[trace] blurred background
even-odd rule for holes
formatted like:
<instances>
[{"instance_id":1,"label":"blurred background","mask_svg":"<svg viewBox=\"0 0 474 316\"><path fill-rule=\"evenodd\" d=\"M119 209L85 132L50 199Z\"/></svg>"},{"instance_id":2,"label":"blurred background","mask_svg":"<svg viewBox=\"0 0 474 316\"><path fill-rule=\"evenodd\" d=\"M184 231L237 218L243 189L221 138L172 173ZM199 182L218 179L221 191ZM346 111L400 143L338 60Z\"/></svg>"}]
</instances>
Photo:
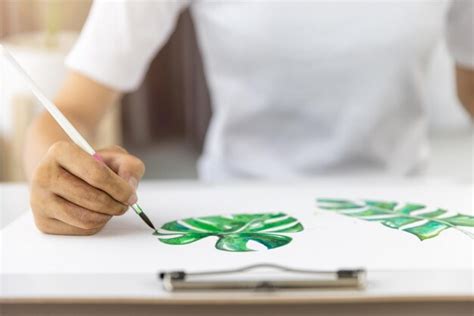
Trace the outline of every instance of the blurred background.
<instances>
[{"instance_id":1,"label":"blurred background","mask_svg":"<svg viewBox=\"0 0 474 316\"><path fill-rule=\"evenodd\" d=\"M147 166L146 179L196 179L196 160L201 153L203 142L211 115L210 102L198 47L196 42L192 19L187 10L180 17L176 30L166 45L155 58L144 82L138 91L127 95L116 108L102 123L100 135L95 146L100 147L116 143L121 144L144 160ZM67 72L63 64L64 59L72 46L87 16L92 0L0 0L0 41L5 44L50 98L53 98ZM432 148L431 160L426 175L431 177L458 178L472 177L473 132L466 114L456 99L453 84L453 66L448 57L444 43L440 42L432 59L429 73L430 79L426 89L430 119L430 136ZM24 181L21 166L21 151L26 128L33 117L41 109L21 81L4 61L0 61L0 181Z\"/></svg>"}]
</instances>

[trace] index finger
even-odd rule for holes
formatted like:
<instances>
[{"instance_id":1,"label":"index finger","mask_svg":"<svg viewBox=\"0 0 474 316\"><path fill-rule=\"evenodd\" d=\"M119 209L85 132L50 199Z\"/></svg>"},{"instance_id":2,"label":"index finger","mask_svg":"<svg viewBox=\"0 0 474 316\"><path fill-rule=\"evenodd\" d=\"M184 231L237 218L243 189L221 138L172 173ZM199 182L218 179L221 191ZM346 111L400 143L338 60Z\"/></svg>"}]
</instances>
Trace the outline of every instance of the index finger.
<instances>
[{"instance_id":1,"label":"index finger","mask_svg":"<svg viewBox=\"0 0 474 316\"><path fill-rule=\"evenodd\" d=\"M127 205L136 203L136 195L134 189L122 178L116 174L102 162L98 161L91 156L76 145L69 142L59 142L51 147L50 152L54 157L58 164L72 174L86 182L92 186L105 192L117 201Z\"/></svg>"}]
</instances>

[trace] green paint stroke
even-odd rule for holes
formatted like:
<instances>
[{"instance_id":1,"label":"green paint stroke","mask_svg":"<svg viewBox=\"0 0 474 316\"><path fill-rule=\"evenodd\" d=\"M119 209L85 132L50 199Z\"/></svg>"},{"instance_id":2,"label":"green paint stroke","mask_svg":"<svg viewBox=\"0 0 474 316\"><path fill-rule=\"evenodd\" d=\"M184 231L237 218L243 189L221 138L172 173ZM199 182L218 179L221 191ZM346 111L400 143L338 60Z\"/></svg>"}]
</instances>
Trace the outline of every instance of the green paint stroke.
<instances>
[{"instance_id":1,"label":"green paint stroke","mask_svg":"<svg viewBox=\"0 0 474 316\"><path fill-rule=\"evenodd\" d=\"M448 211L443 209L437 209L433 211L427 210L425 205L409 203L402 205L396 202L389 202L369 200L360 201L354 201L342 199L336 199L322 198L317 200L319 209L336 212L345 215L369 221L379 222L388 227L404 231L415 235L421 240L429 239L437 236L443 231L450 228L455 229L465 234L474 239L474 234L460 227L474 227L474 216L459 214L447 215Z\"/></svg>"},{"instance_id":2,"label":"green paint stroke","mask_svg":"<svg viewBox=\"0 0 474 316\"><path fill-rule=\"evenodd\" d=\"M272 249L284 246L291 242L292 238L283 234L299 232L303 230L302 224L296 219L284 213L237 214L224 216L211 216L195 218L189 218L166 223L152 234L158 236L161 242L172 245L183 245L192 243L207 237L214 236L218 237L215 247L220 250L232 252L242 252L255 251L247 246L249 241L260 243L268 249Z\"/></svg>"}]
</instances>

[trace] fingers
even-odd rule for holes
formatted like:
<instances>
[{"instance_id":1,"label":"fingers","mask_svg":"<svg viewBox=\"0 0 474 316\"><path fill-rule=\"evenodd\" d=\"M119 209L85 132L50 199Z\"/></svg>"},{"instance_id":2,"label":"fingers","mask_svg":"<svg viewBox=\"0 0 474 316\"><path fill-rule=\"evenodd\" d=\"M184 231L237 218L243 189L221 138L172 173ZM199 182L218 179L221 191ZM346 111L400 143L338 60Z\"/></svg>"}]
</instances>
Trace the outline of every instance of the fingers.
<instances>
[{"instance_id":1,"label":"fingers","mask_svg":"<svg viewBox=\"0 0 474 316\"><path fill-rule=\"evenodd\" d=\"M49 149L49 155L53 156L57 163L63 168L77 177L81 179L90 185L105 192L117 201L129 205L135 203L136 199L135 190L122 178L116 174L104 164L95 160L94 158L85 152L76 145L68 142L58 142Z\"/></svg>"},{"instance_id":2,"label":"fingers","mask_svg":"<svg viewBox=\"0 0 474 316\"><path fill-rule=\"evenodd\" d=\"M53 196L47 208L44 213L47 216L51 219L55 219L74 227L84 230L90 230L97 229L104 226L111 218L113 216L94 212L74 204L58 196Z\"/></svg>"},{"instance_id":3,"label":"fingers","mask_svg":"<svg viewBox=\"0 0 474 316\"><path fill-rule=\"evenodd\" d=\"M31 193L31 205L36 222L42 224L52 219L62 222L68 226L75 227L74 232L78 233L82 230L92 230L99 229L105 225L112 216L91 211L70 202L48 191L33 187ZM49 226L44 229L47 230L52 227ZM52 226L57 228L57 225Z\"/></svg>"},{"instance_id":4,"label":"fingers","mask_svg":"<svg viewBox=\"0 0 474 316\"><path fill-rule=\"evenodd\" d=\"M129 205L136 202L135 188L144 171L143 163L137 158L130 155L118 146L101 152L106 158L99 162L75 145L67 142L58 142L51 147L47 154L36 168L31 179L30 202L37 227L42 231L49 234L76 235L91 235L97 232L115 215L121 215L126 211Z\"/></svg>"},{"instance_id":5,"label":"fingers","mask_svg":"<svg viewBox=\"0 0 474 316\"><path fill-rule=\"evenodd\" d=\"M59 166L57 172L55 185L51 187L51 192L76 205L79 205L88 210L109 215L121 215L125 213L128 208L128 206L115 200L106 193L90 185L84 181L78 178Z\"/></svg>"},{"instance_id":6,"label":"fingers","mask_svg":"<svg viewBox=\"0 0 474 316\"><path fill-rule=\"evenodd\" d=\"M141 160L136 157L131 155L124 149L118 146L115 146L109 149L101 150L98 152L102 158L105 163L116 173L125 180L136 190L138 183L143 176L145 171L145 166Z\"/></svg>"},{"instance_id":7,"label":"fingers","mask_svg":"<svg viewBox=\"0 0 474 316\"><path fill-rule=\"evenodd\" d=\"M90 229L83 229L78 227L72 226L58 220L44 217L36 215L35 218L35 223L39 230L45 234L64 235L74 235L83 236L96 234L98 232L103 228L101 227Z\"/></svg>"}]
</instances>

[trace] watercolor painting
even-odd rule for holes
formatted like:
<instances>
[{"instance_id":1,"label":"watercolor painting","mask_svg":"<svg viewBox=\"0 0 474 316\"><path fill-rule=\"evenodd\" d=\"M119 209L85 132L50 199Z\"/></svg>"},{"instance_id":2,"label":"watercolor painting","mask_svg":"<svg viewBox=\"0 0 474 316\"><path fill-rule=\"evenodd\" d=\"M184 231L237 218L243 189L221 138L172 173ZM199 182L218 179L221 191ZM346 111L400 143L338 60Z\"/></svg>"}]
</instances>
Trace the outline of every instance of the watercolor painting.
<instances>
[{"instance_id":1,"label":"watercolor painting","mask_svg":"<svg viewBox=\"0 0 474 316\"><path fill-rule=\"evenodd\" d=\"M302 225L297 219L281 212L276 213L239 214L190 218L174 221L165 224L154 232L161 242L171 245L183 245L190 244L205 238L214 236L218 238L214 248L219 250L233 252L247 252L256 250L248 246L250 242L257 243L264 246L267 250L278 248L289 244L293 239L285 234L290 233L295 233L304 230Z\"/></svg>"},{"instance_id":2,"label":"watercolor painting","mask_svg":"<svg viewBox=\"0 0 474 316\"><path fill-rule=\"evenodd\" d=\"M420 240L424 240L436 237L443 231L449 229L454 229L474 239L474 234L462 227L474 227L474 216L450 212L447 210L439 208L433 210L427 209L425 205L410 203L402 204L395 202L376 201L372 200L354 201L342 199L321 198L317 199L318 207L323 210L330 211L364 220L379 222L384 225L391 228L400 230L417 236Z\"/></svg>"}]
</instances>

